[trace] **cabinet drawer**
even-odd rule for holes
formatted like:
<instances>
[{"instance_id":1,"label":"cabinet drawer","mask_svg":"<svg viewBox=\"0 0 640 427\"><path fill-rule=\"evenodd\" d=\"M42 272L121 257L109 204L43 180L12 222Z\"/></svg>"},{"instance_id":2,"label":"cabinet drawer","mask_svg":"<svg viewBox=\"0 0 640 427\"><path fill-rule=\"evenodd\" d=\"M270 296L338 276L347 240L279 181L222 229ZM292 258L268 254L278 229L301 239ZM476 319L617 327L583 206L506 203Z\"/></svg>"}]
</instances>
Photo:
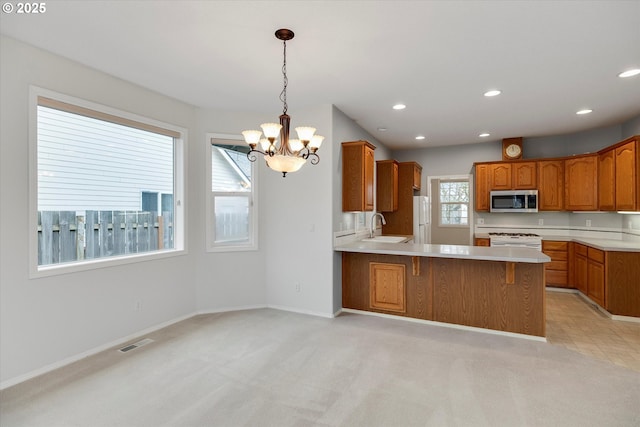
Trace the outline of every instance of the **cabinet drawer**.
<instances>
[{"instance_id":1,"label":"cabinet drawer","mask_svg":"<svg viewBox=\"0 0 640 427\"><path fill-rule=\"evenodd\" d=\"M547 271L548 272L552 270L559 271L564 271L566 272L568 270L567 267L568 264L566 260L564 261L555 261L555 260L545 264Z\"/></svg>"},{"instance_id":2,"label":"cabinet drawer","mask_svg":"<svg viewBox=\"0 0 640 427\"><path fill-rule=\"evenodd\" d=\"M568 242L564 241L543 241L542 244L543 250L552 250L563 251L567 251L568 246Z\"/></svg>"},{"instance_id":3,"label":"cabinet drawer","mask_svg":"<svg viewBox=\"0 0 640 427\"><path fill-rule=\"evenodd\" d=\"M605 255L604 251L599 250L591 247L588 247L588 258L599 263L604 263Z\"/></svg>"},{"instance_id":4,"label":"cabinet drawer","mask_svg":"<svg viewBox=\"0 0 640 427\"><path fill-rule=\"evenodd\" d=\"M575 251L576 254L581 255L586 257L588 253L587 248L587 246L580 244L576 243L574 247Z\"/></svg>"},{"instance_id":5,"label":"cabinet drawer","mask_svg":"<svg viewBox=\"0 0 640 427\"><path fill-rule=\"evenodd\" d=\"M565 251L544 250L543 250L543 254L544 253L549 256L552 260L553 261L566 261L568 258L568 253Z\"/></svg>"},{"instance_id":6,"label":"cabinet drawer","mask_svg":"<svg viewBox=\"0 0 640 427\"><path fill-rule=\"evenodd\" d=\"M546 283L550 284L561 285L567 285L568 281L567 278L567 271L558 271L550 270L545 272Z\"/></svg>"}]
</instances>

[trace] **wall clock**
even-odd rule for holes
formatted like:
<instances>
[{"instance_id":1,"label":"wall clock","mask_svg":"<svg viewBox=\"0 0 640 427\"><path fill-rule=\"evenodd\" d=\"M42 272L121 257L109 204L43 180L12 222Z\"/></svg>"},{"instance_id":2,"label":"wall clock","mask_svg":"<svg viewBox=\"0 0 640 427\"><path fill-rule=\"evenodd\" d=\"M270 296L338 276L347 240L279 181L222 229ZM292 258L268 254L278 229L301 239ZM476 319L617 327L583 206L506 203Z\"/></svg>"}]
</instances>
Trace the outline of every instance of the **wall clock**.
<instances>
[{"instance_id":1,"label":"wall clock","mask_svg":"<svg viewBox=\"0 0 640 427\"><path fill-rule=\"evenodd\" d=\"M522 159L522 138L520 137L518 138L509 138L503 139L502 144L502 152L503 160L507 160Z\"/></svg>"}]
</instances>

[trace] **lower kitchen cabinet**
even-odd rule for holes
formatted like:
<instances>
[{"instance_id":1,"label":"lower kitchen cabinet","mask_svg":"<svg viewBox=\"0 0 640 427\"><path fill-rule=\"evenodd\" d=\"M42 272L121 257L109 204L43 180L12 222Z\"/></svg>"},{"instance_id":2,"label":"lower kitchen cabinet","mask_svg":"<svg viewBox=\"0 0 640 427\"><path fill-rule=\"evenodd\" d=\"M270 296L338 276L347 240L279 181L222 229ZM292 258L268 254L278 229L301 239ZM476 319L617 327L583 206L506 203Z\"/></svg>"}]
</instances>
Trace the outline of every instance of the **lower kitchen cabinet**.
<instances>
[{"instance_id":1,"label":"lower kitchen cabinet","mask_svg":"<svg viewBox=\"0 0 640 427\"><path fill-rule=\"evenodd\" d=\"M587 246L577 243L573 243L573 259L573 266L571 270L573 273L573 280L570 280L570 284L573 284L581 292L587 296L587 286L588 266L587 261Z\"/></svg>"},{"instance_id":2,"label":"lower kitchen cabinet","mask_svg":"<svg viewBox=\"0 0 640 427\"><path fill-rule=\"evenodd\" d=\"M568 278L568 242L564 241L550 241L544 240L542 243L542 251L551 258L551 262L545 265L546 284L549 286L560 287L569 287Z\"/></svg>"},{"instance_id":3,"label":"lower kitchen cabinet","mask_svg":"<svg viewBox=\"0 0 640 427\"><path fill-rule=\"evenodd\" d=\"M370 262L370 281L369 285L370 291L370 308L406 313L405 296L405 265L401 264Z\"/></svg>"},{"instance_id":4,"label":"lower kitchen cabinet","mask_svg":"<svg viewBox=\"0 0 640 427\"><path fill-rule=\"evenodd\" d=\"M483 246L487 247L491 246L490 243L490 239L488 238L475 238L474 242L474 246Z\"/></svg>"},{"instance_id":5,"label":"lower kitchen cabinet","mask_svg":"<svg viewBox=\"0 0 640 427\"><path fill-rule=\"evenodd\" d=\"M640 288L638 279L640 275L640 252L625 252L605 251L575 242L570 246L569 266L570 270L569 287L574 287L610 313L614 315L640 317Z\"/></svg>"}]
</instances>

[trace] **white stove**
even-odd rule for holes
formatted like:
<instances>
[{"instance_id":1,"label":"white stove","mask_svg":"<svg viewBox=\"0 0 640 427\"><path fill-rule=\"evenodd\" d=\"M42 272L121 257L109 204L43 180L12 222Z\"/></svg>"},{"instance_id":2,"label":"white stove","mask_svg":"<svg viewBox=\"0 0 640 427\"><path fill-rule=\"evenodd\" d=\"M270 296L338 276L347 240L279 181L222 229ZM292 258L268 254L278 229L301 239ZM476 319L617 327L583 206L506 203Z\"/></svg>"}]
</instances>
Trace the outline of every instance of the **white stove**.
<instances>
[{"instance_id":1,"label":"white stove","mask_svg":"<svg viewBox=\"0 0 640 427\"><path fill-rule=\"evenodd\" d=\"M490 247L522 247L535 249L541 252L542 248L542 238L538 235L530 233L502 233L495 232L489 233L490 239Z\"/></svg>"}]
</instances>

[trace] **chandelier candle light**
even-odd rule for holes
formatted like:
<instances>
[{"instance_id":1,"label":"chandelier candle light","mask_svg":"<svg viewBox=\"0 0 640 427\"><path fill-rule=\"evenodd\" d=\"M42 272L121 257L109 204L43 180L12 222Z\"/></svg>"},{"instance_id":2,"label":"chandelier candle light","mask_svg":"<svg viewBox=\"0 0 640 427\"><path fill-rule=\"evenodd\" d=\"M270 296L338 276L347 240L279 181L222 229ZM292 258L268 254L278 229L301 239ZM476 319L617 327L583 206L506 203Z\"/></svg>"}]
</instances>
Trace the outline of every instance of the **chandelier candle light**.
<instances>
[{"instance_id":1,"label":"chandelier candle light","mask_svg":"<svg viewBox=\"0 0 640 427\"><path fill-rule=\"evenodd\" d=\"M257 158L255 153L263 154L268 167L282 173L284 178L288 172L297 172L309 158L312 165L318 164L320 159L316 152L320 147L324 137L319 135L314 135L316 129L312 127L299 127L295 128L299 139L289 139L290 117L287 113L287 90L288 80L286 72L286 42L294 38L294 33L288 29L280 29L275 32L276 38L283 41L283 53L284 59L282 69L284 84L280 99L283 103L283 114L279 116L279 123L265 123L261 125L262 131L254 130L246 130L242 132L246 142L250 146L250 150L247 154L248 160L255 162ZM255 148L260 144L262 150ZM279 145L277 138L279 133L280 137ZM261 138L263 131L265 138Z\"/></svg>"}]
</instances>

